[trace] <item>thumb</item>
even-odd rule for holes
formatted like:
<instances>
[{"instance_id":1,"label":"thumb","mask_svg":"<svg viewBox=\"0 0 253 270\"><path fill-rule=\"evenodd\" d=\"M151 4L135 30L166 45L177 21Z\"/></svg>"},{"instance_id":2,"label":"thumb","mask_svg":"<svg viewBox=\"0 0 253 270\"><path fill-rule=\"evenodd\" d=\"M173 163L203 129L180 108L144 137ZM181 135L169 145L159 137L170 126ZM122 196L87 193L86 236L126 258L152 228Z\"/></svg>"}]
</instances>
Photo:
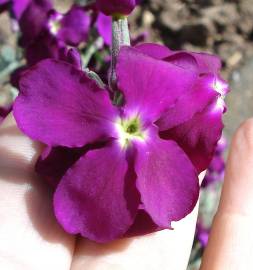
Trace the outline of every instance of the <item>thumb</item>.
<instances>
[{"instance_id":1,"label":"thumb","mask_svg":"<svg viewBox=\"0 0 253 270\"><path fill-rule=\"evenodd\" d=\"M252 233L253 221L253 119L246 121L239 129L236 133L233 139L228 160L224 185L218 210L214 221L210 236L209 243L205 252L202 265L201 270L222 270L226 269L233 270L241 269L245 270L249 269L253 269L253 237Z\"/></svg>"}]
</instances>

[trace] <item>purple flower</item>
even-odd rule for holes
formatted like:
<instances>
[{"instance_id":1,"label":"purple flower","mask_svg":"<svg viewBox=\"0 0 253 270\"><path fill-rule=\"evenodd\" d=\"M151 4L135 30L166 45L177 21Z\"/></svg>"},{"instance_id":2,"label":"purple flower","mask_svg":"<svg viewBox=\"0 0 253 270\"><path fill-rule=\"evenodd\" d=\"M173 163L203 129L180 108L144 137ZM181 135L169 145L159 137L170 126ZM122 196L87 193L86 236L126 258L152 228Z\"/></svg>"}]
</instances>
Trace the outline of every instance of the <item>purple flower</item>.
<instances>
[{"instance_id":1,"label":"purple flower","mask_svg":"<svg viewBox=\"0 0 253 270\"><path fill-rule=\"evenodd\" d=\"M21 33L22 33L20 44L24 47L25 47L35 40L38 37L45 27L46 23L48 19L48 12L53 8L52 4L50 0L31 0L29 4L24 11L22 15L18 21Z\"/></svg>"},{"instance_id":2,"label":"purple flower","mask_svg":"<svg viewBox=\"0 0 253 270\"><path fill-rule=\"evenodd\" d=\"M216 148L215 151L214 156L209 166L204 179L202 183L202 187L204 188L208 186L213 183L217 182L218 181L222 181L224 178L225 164L223 156L227 146L226 140L224 136L222 136L218 143Z\"/></svg>"},{"instance_id":3,"label":"purple flower","mask_svg":"<svg viewBox=\"0 0 253 270\"><path fill-rule=\"evenodd\" d=\"M130 14L137 4L138 1L134 0L97 0L96 3L98 9L106 15L110 15L119 14L126 15Z\"/></svg>"},{"instance_id":4,"label":"purple flower","mask_svg":"<svg viewBox=\"0 0 253 270\"><path fill-rule=\"evenodd\" d=\"M50 33L58 39L69 45L76 46L83 41L87 41L90 24L90 17L80 6L74 6L64 15L55 11L52 11L47 22L47 27Z\"/></svg>"},{"instance_id":5,"label":"purple flower","mask_svg":"<svg viewBox=\"0 0 253 270\"><path fill-rule=\"evenodd\" d=\"M197 223L196 232L196 238L200 243L202 248L205 248L207 245L210 232L210 230L205 228L203 224L200 222Z\"/></svg>"},{"instance_id":6,"label":"purple flower","mask_svg":"<svg viewBox=\"0 0 253 270\"><path fill-rule=\"evenodd\" d=\"M222 127L221 119L224 109L220 93L225 89L217 89L217 74L211 72L202 74L200 66L191 54L180 54L178 58L159 60L146 55L138 49L123 47L120 52L116 69L118 86L124 97L124 104L119 107L113 106L107 91L100 88L80 70L70 64L54 60L43 60L24 74L20 82L20 93L14 105L14 114L19 128L33 139L45 143L49 148L42 158L50 164L41 169L47 176L55 178L54 211L59 222L68 233L78 234L98 242L107 242L119 237L148 232L159 229L170 228L172 221L180 220L192 211L198 198L199 190L198 177L199 167L195 160L206 161L206 153L211 155L221 133ZM59 167L55 176L52 169L55 161L60 159L59 148L55 153L55 158L49 159L53 156L55 147L65 147L67 157L64 165ZM160 138L161 132L165 132L164 138ZM75 155L67 155L68 150ZM76 150L85 147L85 151ZM71 150L77 151L76 155Z\"/></svg>"},{"instance_id":7,"label":"purple flower","mask_svg":"<svg viewBox=\"0 0 253 270\"><path fill-rule=\"evenodd\" d=\"M112 41L112 30L111 25L112 21L111 17L107 16L102 13L99 13L96 20L96 27L99 34L103 39L105 44L110 46Z\"/></svg>"},{"instance_id":8,"label":"purple flower","mask_svg":"<svg viewBox=\"0 0 253 270\"><path fill-rule=\"evenodd\" d=\"M218 141L220 137L223 126L221 119L221 112L226 110L223 98L229 90L228 85L225 81L220 78L219 74L221 67L221 63L218 57L213 55L202 53L197 53L181 51L171 51L166 47L161 45L148 43L135 46L139 51L157 59L165 61L196 73L202 78L195 86L192 92L187 93L187 95L182 97L168 112L156 122L159 127L161 137L165 139L173 139L183 148L199 172L205 170L211 161ZM210 96L214 96L216 90L220 97L214 103L210 102ZM203 88L210 87L212 84L214 91L203 91ZM189 98L191 101L189 104Z\"/></svg>"},{"instance_id":9,"label":"purple flower","mask_svg":"<svg viewBox=\"0 0 253 270\"><path fill-rule=\"evenodd\" d=\"M29 5L23 14L23 15L19 21L20 27L22 34L21 45L26 46L33 42L42 42L37 40L37 38L41 37L41 34L46 31L51 37L68 45L75 46L82 42L87 40L90 24L90 16L81 7L74 5L66 14L62 14L55 11L52 8L51 2L47 0L33 0Z\"/></svg>"}]
</instances>

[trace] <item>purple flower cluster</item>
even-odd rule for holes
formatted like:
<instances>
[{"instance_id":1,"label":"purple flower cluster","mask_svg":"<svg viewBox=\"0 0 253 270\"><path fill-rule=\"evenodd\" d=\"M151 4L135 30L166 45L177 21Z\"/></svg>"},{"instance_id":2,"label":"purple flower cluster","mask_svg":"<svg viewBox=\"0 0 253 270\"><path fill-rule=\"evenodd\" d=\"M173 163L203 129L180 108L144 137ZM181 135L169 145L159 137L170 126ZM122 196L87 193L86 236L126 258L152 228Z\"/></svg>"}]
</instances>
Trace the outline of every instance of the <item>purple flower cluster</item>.
<instances>
[{"instance_id":1,"label":"purple flower cluster","mask_svg":"<svg viewBox=\"0 0 253 270\"><path fill-rule=\"evenodd\" d=\"M31 138L48 145L36 166L38 172L45 176L55 189L54 198L54 209L57 220L68 233L81 235L98 242L107 242L126 235L141 234L172 227L171 222L180 220L192 211L198 199L199 191L198 174L207 168L211 160L223 128L222 116L225 111L224 97L228 90L228 85L219 76L221 65L219 58L208 54L190 53L184 51L174 52L163 46L154 44L145 44L134 47L122 47L118 56L116 68L117 86L123 98L123 102L118 106L114 105L107 88L101 88L81 70L76 60L69 63L57 60L43 60L23 74L20 81L20 93L14 104L14 115L20 129Z\"/></svg>"}]
</instances>

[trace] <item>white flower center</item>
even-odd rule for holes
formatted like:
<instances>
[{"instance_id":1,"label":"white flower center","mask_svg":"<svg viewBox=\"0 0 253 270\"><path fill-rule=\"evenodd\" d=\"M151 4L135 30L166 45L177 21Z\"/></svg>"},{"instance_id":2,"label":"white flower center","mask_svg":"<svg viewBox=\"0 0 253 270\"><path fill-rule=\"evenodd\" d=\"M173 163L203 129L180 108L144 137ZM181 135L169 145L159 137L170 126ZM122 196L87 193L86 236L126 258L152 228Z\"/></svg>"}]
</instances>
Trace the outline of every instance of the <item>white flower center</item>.
<instances>
[{"instance_id":1,"label":"white flower center","mask_svg":"<svg viewBox=\"0 0 253 270\"><path fill-rule=\"evenodd\" d=\"M63 15L59 14L58 14L54 17L49 19L48 25L49 27L50 33L55 36L56 36L61 28L61 21L63 17Z\"/></svg>"},{"instance_id":2,"label":"white flower center","mask_svg":"<svg viewBox=\"0 0 253 270\"><path fill-rule=\"evenodd\" d=\"M131 141L136 140L140 142L144 142L147 136L147 132L146 131L142 129L140 118L137 116L126 119L118 118L115 122L115 127L118 134L118 141L121 147L123 148L127 148L131 142Z\"/></svg>"}]
</instances>

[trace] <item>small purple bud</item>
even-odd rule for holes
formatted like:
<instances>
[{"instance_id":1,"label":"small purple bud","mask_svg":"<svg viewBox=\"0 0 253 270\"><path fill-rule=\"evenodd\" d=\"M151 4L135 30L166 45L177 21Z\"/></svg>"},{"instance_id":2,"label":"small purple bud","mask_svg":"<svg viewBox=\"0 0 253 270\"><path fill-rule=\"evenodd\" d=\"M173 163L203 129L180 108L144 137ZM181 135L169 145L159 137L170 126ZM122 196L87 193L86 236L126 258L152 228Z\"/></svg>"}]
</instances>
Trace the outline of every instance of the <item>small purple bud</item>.
<instances>
[{"instance_id":1,"label":"small purple bud","mask_svg":"<svg viewBox=\"0 0 253 270\"><path fill-rule=\"evenodd\" d=\"M98 9L106 15L126 15L130 14L135 7L139 1L137 0L97 0L96 2Z\"/></svg>"}]
</instances>

